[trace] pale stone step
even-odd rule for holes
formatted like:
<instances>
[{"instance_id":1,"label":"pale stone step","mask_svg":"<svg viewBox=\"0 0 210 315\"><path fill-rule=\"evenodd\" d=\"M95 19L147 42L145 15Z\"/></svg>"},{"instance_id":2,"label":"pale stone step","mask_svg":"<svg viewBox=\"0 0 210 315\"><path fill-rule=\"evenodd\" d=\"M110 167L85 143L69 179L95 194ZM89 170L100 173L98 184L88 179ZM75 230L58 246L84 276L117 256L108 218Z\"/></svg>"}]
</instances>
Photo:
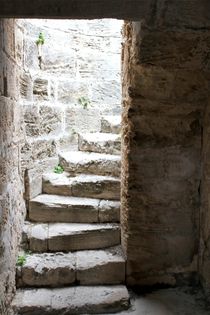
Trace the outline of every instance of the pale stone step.
<instances>
[{"instance_id":1,"label":"pale stone step","mask_svg":"<svg viewBox=\"0 0 210 315\"><path fill-rule=\"evenodd\" d=\"M52 289L35 289L31 290L27 289L18 289L12 304L14 312L18 315L61 315L92 314L115 313L129 308L129 295L126 287L122 285L117 286L82 286Z\"/></svg>"},{"instance_id":2,"label":"pale stone step","mask_svg":"<svg viewBox=\"0 0 210 315\"><path fill-rule=\"evenodd\" d=\"M74 284L76 283L82 285L90 285L119 284L124 283L125 279L125 259L123 255L121 247L117 246L103 250L87 250L70 253L52 253L34 254L27 256L26 263L21 267L17 267L17 285L20 287L32 286L30 287L41 287L45 286L52 287L56 287Z\"/></svg>"},{"instance_id":3,"label":"pale stone step","mask_svg":"<svg viewBox=\"0 0 210 315\"><path fill-rule=\"evenodd\" d=\"M70 177L68 173L65 172L61 174L49 173L43 175L43 192L49 194L61 195L79 197L93 198L111 200L120 200L120 179L115 177L108 176L86 175L81 174L74 177Z\"/></svg>"},{"instance_id":4,"label":"pale stone step","mask_svg":"<svg viewBox=\"0 0 210 315\"><path fill-rule=\"evenodd\" d=\"M86 174L105 175L120 176L121 166L121 159L119 155L104 154L98 153L89 152L75 151L67 152L60 153L59 157L60 165L63 165L64 170L72 174L77 174L81 173Z\"/></svg>"},{"instance_id":5,"label":"pale stone step","mask_svg":"<svg viewBox=\"0 0 210 315\"><path fill-rule=\"evenodd\" d=\"M120 228L119 224L88 224L68 223L30 224L27 223L27 232L26 230L27 237L28 249L34 252L44 252L48 251L52 252L61 251L66 251L64 252L72 251L90 249L100 249L113 246L120 244Z\"/></svg>"},{"instance_id":6,"label":"pale stone step","mask_svg":"<svg viewBox=\"0 0 210 315\"><path fill-rule=\"evenodd\" d=\"M120 202L116 201L103 200L97 199L88 198L72 197L57 195L46 194L42 194L33 199L29 203L29 220L37 222L61 222L84 223L115 222L119 222L120 218Z\"/></svg>"},{"instance_id":7,"label":"pale stone step","mask_svg":"<svg viewBox=\"0 0 210 315\"><path fill-rule=\"evenodd\" d=\"M120 134L121 128L121 116L119 115L106 115L108 116L103 116L101 120L101 132L104 133L111 133Z\"/></svg>"},{"instance_id":8,"label":"pale stone step","mask_svg":"<svg viewBox=\"0 0 210 315\"><path fill-rule=\"evenodd\" d=\"M120 154L121 150L121 139L120 135L108 133L86 133L84 134L79 134L79 150L82 151L94 152L110 154Z\"/></svg>"}]
</instances>

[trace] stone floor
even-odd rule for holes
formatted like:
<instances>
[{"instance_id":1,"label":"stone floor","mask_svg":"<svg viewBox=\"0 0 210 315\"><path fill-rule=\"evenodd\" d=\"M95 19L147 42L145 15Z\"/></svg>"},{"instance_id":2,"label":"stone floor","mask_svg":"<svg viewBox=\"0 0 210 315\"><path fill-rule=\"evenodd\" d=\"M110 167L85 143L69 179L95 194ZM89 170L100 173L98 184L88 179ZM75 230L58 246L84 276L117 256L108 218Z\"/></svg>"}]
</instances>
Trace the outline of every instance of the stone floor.
<instances>
[{"instance_id":1,"label":"stone floor","mask_svg":"<svg viewBox=\"0 0 210 315\"><path fill-rule=\"evenodd\" d=\"M201 292L197 290L187 287L182 288L162 289L150 293L142 295L130 291L131 299L131 309L117 314L122 315L210 315L210 305L207 305ZM105 315L111 315L110 313Z\"/></svg>"}]
</instances>

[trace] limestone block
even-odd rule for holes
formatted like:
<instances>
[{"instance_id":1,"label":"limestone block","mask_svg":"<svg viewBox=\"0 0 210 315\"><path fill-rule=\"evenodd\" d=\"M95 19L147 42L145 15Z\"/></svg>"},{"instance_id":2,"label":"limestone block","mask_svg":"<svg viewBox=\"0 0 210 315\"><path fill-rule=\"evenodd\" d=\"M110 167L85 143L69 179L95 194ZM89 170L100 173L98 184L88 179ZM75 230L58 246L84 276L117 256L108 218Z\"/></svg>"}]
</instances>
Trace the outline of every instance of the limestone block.
<instances>
[{"instance_id":1,"label":"limestone block","mask_svg":"<svg viewBox=\"0 0 210 315\"><path fill-rule=\"evenodd\" d=\"M58 164L58 158L56 157L54 158L48 158L45 160L34 163L31 169L26 169L24 174L25 186L25 190L24 197L26 200L30 200L40 194L41 194L42 190L42 173L48 170L53 170L54 166Z\"/></svg>"},{"instance_id":2,"label":"limestone block","mask_svg":"<svg viewBox=\"0 0 210 315\"><path fill-rule=\"evenodd\" d=\"M62 124L63 114L62 109L61 111L59 107L43 106L40 106L39 110L40 120L40 134L51 134L56 135L60 132L62 131Z\"/></svg>"},{"instance_id":3,"label":"limestone block","mask_svg":"<svg viewBox=\"0 0 210 315\"><path fill-rule=\"evenodd\" d=\"M101 200L99 206L99 222L119 222L120 220L120 202L116 201Z\"/></svg>"},{"instance_id":4,"label":"limestone block","mask_svg":"<svg viewBox=\"0 0 210 315\"><path fill-rule=\"evenodd\" d=\"M72 195L75 196L104 199L117 200L121 199L120 198L120 181L118 178L107 176L85 175L77 175L71 184L72 190Z\"/></svg>"},{"instance_id":5,"label":"limestone block","mask_svg":"<svg viewBox=\"0 0 210 315\"><path fill-rule=\"evenodd\" d=\"M44 174L43 179L43 192L49 194L69 196L91 198L107 199L120 200L120 180L117 178L109 176L84 175L78 175L74 177L69 177L68 173L64 173L62 174L48 173Z\"/></svg>"},{"instance_id":6,"label":"limestone block","mask_svg":"<svg viewBox=\"0 0 210 315\"><path fill-rule=\"evenodd\" d=\"M111 249L94 251L93 250L85 251L81 251L76 253L77 259L77 279L81 285L100 284L119 284L124 282L125 276L125 260L123 256L122 251L119 246Z\"/></svg>"},{"instance_id":7,"label":"limestone block","mask_svg":"<svg viewBox=\"0 0 210 315\"><path fill-rule=\"evenodd\" d=\"M55 195L49 195L40 195L30 201L29 210L29 219L33 221L40 222L57 222L59 219L59 222L72 222L79 223L98 222L98 208L99 200L95 199L80 198L72 197L67 197Z\"/></svg>"},{"instance_id":8,"label":"limestone block","mask_svg":"<svg viewBox=\"0 0 210 315\"><path fill-rule=\"evenodd\" d=\"M74 152L70 151L68 152L64 152L59 154L59 160L65 171L69 172L71 174L77 174L81 173L85 174L106 175L119 176L121 169L120 156L116 155L101 154L76 151Z\"/></svg>"},{"instance_id":9,"label":"limestone block","mask_svg":"<svg viewBox=\"0 0 210 315\"><path fill-rule=\"evenodd\" d=\"M75 133L82 132L95 132L100 131L101 127L100 111L98 108L94 109L91 108L83 109L81 105L77 104L76 106L67 108L65 112L65 122L66 132L70 132L70 131Z\"/></svg>"},{"instance_id":10,"label":"limestone block","mask_svg":"<svg viewBox=\"0 0 210 315\"><path fill-rule=\"evenodd\" d=\"M23 107L24 115L25 129L26 135L32 137L39 136L40 132L40 122L39 111L38 106L34 105L24 105Z\"/></svg>"},{"instance_id":11,"label":"limestone block","mask_svg":"<svg viewBox=\"0 0 210 315\"><path fill-rule=\"evenodd\" d=\"M120 103L121 97L121 84L116 80L117 81L113 80L114 81L109 81L94 83L92 86L92 95L91 100L93 103L102 104L106 104L107 106L112 105L114 105ZM111 90L111 94L110 92Z\"/></svg>"},{"instance_id":12,"label":"limestone block","mask_svg":"<svg viewBox=\"0 0 210 315\"><path fill-rule=\"evenodd\" d=\"M115 224L78 224L56 223L54 224L49 224L49 235L48 246L50 251L71 251L89 249L105 248L106 247L118 245L120 241L120 234L119 225Z\"/></svg>"},{"instance_id":13,"label":"limestone block","mask_svg":"<svg viewBox=\"0 0 210 315\"><path fill-rule=\"evenodd\" d=\"M33 254L28 256L25 264L21 269L21 277L20 282L21 286L43 287L41 286L56 287L62 285L69 285L75 282L76 276L75 267L76 269L76 255L71 253L64 254L59 252L55 254L50 253L38 254Z\"/></svg>"},{"instance_id":14,"label":"limestone block","mask_svg":"<svg viewBox=\"0 0 210 315\"><path fill-rule=\"evenodd\" d=\"M31 251L40 252L44 252L48 250L48 242L47 244L48 236L48 226L47 224L43 224L35 225L35 224L31 226L31 227L29 239L29 247Z\"/></svg>"},{"instance_id":15,"label":"limestone block","mask_svg":"<svg viewBox=\"0 0 210 315\"><path fill-rule=\"evenodd\" d=\"M119 115L112 115L108 116L103 116L101 120L101 132L104 133L109 133L120 134L121 128L121 116Z\"/></svg>"},{"instance_id":16,"label":"limestone block","mask_svg":"<svg viewBox=\"0 0 210 315\"><path fill-rule=\"evenodd\" d=\"M121 148L121 140L120 136L115 134L101 133L89 133L81 134L80 132L79 137L79 150L82 151L95 152L99 153L114 154L120 154Z\"/></svg>"},{"instance_id":17,"label":"limestone block","mask_svg":"<svg viewBox=\"0 0 210 315\"><path fill-rule=\"evenodd\" d=\"M121 286L83 286L53 289L19 290L12 304L13 310L19 313L25 313L29 315L36 314L49 315L49 313L54 314L61 314L65 312L66 315L93 314L109 312L116 313L129 308L129 296L126 287L121 285Z\"/></svg>"},{"instance_id":18,"label":"limestone block","mask_svg":"<svg viewBox=\"0 0 210 315\"><path fill-rule=\"evenodd\" d=\"M24 71L20 77L20 91L21 97L30 101L32 100L33 91L32 86L32 79L29 73L25 72Z\"/></svg>"},{"instance_id":19,"label":"limestone block","mask_svg":"<svg viewBox=\"0 0 210 315\"><path fill-rule=\"evenodd\" d=\"M40 78L36 78L33 83L33 94L35 99L43 100L47 100L48 98L48 80L46 79Z\"/></svg>"},{"instance_id":20,"label":"limestone block","mask_svg":"<svg viewBox=\"0 0 210 315\"><path fill-rule=\"evenodd\" d=\"M62 103L69 104L78 104L79 107L78 100L81 97L87 97L88 99L89 94L89 90L88 83L86 82L77 81L73 80L71 81L67 80L63 81L60 80L58 83L58 101Z\"/></svg>"}]
</instances>

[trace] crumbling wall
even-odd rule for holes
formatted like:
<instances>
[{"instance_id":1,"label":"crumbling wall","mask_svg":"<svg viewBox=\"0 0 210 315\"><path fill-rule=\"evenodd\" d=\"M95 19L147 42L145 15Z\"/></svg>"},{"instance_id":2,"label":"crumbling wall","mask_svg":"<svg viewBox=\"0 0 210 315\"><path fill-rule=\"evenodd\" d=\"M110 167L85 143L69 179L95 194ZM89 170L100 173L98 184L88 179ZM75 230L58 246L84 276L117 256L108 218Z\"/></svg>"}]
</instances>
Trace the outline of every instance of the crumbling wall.
<instances>
[{"instance_id":1,"label":"crumbling wall","mask_svg":"<svg viewBox=\"0 0 210 315\"><path fill-rule=\"evenodd\" d=\"M19 88L18 84L19 78L19 72L23 50L23 35L21 27L13 19L0 20L0 313L5 315L5 305L10 302L13 293L15 289L15 269L17 253L17 249L20 238L25 210L23 200L23 185L21 175L20 163L21 135L21 108L19 104Z\"/></svg>"},{"instance_id":2,"label":"crumbling wall","mask_svg":"<svg viewBox=\"0 0 210 315\"><path fill-rule=\"evenodd\" d=\"M101 128L101 116L109 114L121 114L121 57L121 33L122 21L106 19L104 20L63 20L21 20L24 31L24 58L20 84L25 126L25 143L22 149L22 168L25 173L26 191L25 196L27 200L41 192L41 174L49 168L53 168L57 163L57 155L60 150L78 150L78 132L99 132ZM40 66L36 42L41 31L45 40L42 48L42 61ZM85 98L84 104L79 103L79 98Z\"/></svg>"},{"instance_id":3,"label":"crumbling wall","mask_svg":"<svg viewBox=\"0 0 210 315\"><path fill-rule=\"evenodd\" d=\"M165 284L174 285L195 281L198 267L201 190L201 184L203 132L204 123L203 119L208 97L208 79L209 55L210 47L208 39L209 33L201 30L171 29L165 25L157 26L152 21L147 25L143 22L129 23L125 24L125 42L123 50L123 145L124 143L122 178L122 222L123 230L122 235L124 248L127 254L127 283L133 285L144 285ZM209 273L209 261L206 266L205 278Z\"/></svg>"}]
</instances>

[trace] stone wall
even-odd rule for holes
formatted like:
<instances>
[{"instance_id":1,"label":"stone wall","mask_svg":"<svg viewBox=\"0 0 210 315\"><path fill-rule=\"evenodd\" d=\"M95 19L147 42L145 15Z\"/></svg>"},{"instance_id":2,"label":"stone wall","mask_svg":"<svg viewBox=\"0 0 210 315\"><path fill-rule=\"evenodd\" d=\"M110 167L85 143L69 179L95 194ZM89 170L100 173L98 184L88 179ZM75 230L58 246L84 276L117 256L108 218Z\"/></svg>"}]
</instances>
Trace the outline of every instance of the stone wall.
<instances>
[{"instance_id":1,"label":"stone wall","mask_svg":"<svg viewBox=\"0 0 210 315\"><path fill-rule=\"evenodd\" d=\"M126 23L124 30L125 34L125 42L123 52L123 141L122 200L123 244L128 257L127 270L127 283L131 285L145 285L164 284L175 285L187 282L195 281L198 268L201 190L202 149L207 160L207 146L202 148L203 129L209 122L209 118L203 119L208 97L208 75L210 46L208 40L209 32L183 29L172 30L168 26L161 30L156 26L147 26L143 23ZM209 259L206 265L204 278L209 277Z\"/></svg>"},{"instance_id":2,"label":"stone wall","mask_svg":"<svg viewBox=\"0 0 210 315\"><path fill-rule=\"evenodd\" d=\"M60 150L78 150L78 132L96 132L101 130L101 116L108 114L119 114L121 110L121 40L122 21L105 19L90 21L66 20L62 21L52 20L21 20L24 31L24 59L20 85L24 112L25 132L25 144L22 149L22 167L25 172L26 184L26 198L30 198L41 192L41 173L48 167L52 169L57 163L57 155ZM44 34L45 42L42 48L42 63L40 68L36 42L40 32ZM79 98L83 97L90 102L86 108L79 103Z\"/></svg>"},{"instance_id":3,"label":"stone wall","mask_svg":"<svg viewBox=\"0 0 210 315\"><path fill-rule=\"evenodd\" d=\"M15 288L15 270L17 253L17 249L19 242L25 210L24 210L22 182L20 164L21 132L21 108L18 101L19 93L18 81L19 71L23 50L23 35L21 27L13 19L8 20L0 20L0 131L0 222L0 314L6 315L5 310L5 304L9 303Z\"/></svg>"}]
</instances>

